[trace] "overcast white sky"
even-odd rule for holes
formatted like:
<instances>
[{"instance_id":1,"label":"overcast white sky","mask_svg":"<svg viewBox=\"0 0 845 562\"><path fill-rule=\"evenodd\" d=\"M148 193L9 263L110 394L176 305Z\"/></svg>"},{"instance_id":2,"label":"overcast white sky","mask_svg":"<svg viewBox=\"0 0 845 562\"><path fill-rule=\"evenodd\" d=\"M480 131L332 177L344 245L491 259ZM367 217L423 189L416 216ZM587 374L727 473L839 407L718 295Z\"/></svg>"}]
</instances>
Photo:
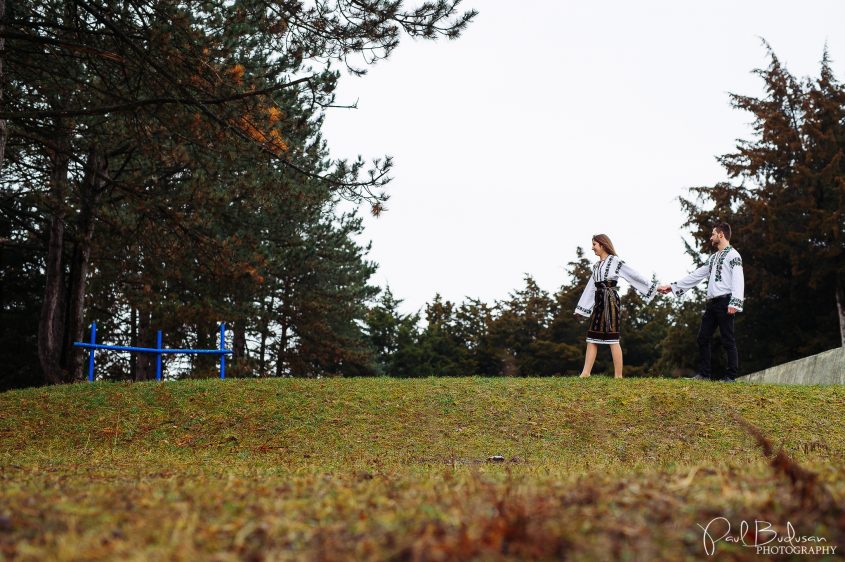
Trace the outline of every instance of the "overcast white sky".
<instances>
[{"instance_id":1,"label":"overcast white sky","mask_svg":"<svg viewBox=\"0 0 845 562\"><path fill-rule=\"evenodd\" d=\"M363 78L343 76L338 92L338 103L358 102L358 110L330 110L324 130L334 157L393 155L396 162L386 212L379 218L367 218L363 242L373 241L369 257L381 266L373 281L404 299L403 312L415 312L438 293L457 303L469 295L491 303L523 285L524 273L532 275L550 293L566 281L565 268L579 245L588 250L592 233L608 233L622 258L642 272L667 282L685 274L693 266L683 250L682 215L677 199L691 186L708 185L727 179L714 157L733 150L736 138L748 138L750 116L730 107L728 92L761 95L762 83L751 71L768 63L761 37L766 39L793 75L816 76L826 41L837 78L845 81L845 1L682 1L606 2L467 0L467 7L481 12L460 40L436 42L405 40L388 60L375 65ZM742 239L733 242L742 253Z\"/></svg>"}]
</instances>

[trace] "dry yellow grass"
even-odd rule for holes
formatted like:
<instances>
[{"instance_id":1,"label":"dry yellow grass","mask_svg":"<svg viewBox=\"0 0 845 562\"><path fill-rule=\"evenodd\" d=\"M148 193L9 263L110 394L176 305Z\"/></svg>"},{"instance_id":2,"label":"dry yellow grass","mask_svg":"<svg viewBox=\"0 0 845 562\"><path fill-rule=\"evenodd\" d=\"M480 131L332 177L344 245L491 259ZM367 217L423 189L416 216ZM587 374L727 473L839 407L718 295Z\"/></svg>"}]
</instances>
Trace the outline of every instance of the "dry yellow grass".
<instances>
[{"instance_id":1,"label":"dry yellow grass","mask_svg":"<svg viewBox=\"0 0 845 562\"><path fill-rule=\"evenodd\" d=\"M603 560L696 560L704 558L701 526L721 515L732 522L766 520L781 528L789 521L800 534L825 537L828 545L845 547L845 461L845 389L838 387L785 387L643 379L466 379L214 380L159 384L93 384L9 392L0 394L0 556L16 560L501 560L540 559ZM762 559L751 548L722 541L716 545L720 560ZM741 422L745 419L787 453L772 461Z\"/></svg>"}]
</instances>

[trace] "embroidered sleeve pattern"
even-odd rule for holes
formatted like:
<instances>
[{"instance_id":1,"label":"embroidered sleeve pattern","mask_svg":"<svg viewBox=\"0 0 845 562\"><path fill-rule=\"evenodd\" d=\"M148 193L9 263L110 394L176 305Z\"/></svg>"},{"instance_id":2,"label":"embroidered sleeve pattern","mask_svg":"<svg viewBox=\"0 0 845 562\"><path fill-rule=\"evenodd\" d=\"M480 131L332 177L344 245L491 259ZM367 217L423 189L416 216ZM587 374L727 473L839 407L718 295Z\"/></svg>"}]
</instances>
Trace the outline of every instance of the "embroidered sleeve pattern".
<instances>
[{"instance_id":1,"label":"embroidered sleeve pattern","mask_svg":"<svg viewBox=\"0 0 845 562\"><path fill-rule=\"evenodd\" d=\"M742 311L745 297L744 284L744 270L742 266L742 260L738 252L734 251L735 257L730 261L731 267L730 272L731 298L729 306L735 307L738 311Z\"/></svg>"},{"instance_id":2,"label":"embroidered sleeve pattern","mask_svg":"<svg viewBox=\"0 0 845 562\"><path fill-rule=\"evenodd\" d=\"M598 265L593 265L593 273L584 290L576 306L575 314L588 317L590 316L594 307L595 295L595 282L599 273L599 269Z\"/></svg>"},{"instance_id":3,"label":"embroidered sleeve pattern","mask_svg":"<svg viewBox=\"0 0 845 562\"><path fill-rule=\"evenodd\" d=\"M623 262L619 264L616 270L622 278L629 282L634 289L641 295L646 305L652 300L656 293L657 284L657 280L650 280L639 273L628 265Z\"/></svg>"},{"instance_id":4,"label":"embroidered sleeve pattern","mask_svg":"<svg viewBox=\"0 0 845 562\"><path fill-rule=\"evenodd\" d=\"M656 293L657 286L659 286L657 280L653 281L646 294L643 298L647 304L652 300Z\"/></svg>"},{"instance_id":5,"label":"embroidered sleeve pattern","mask_svg":"<svg viewBox=\"0 0 845 562\"><path fill-rule=\"evenodd\" d=\"M604 276L602 280L608 280L609 273L613 256L608 256L607 260L605 261L607 262L605 268Z\"/></svg>"},{"instance_id":6,"label":"embroidered sleeve pattern","mask_svg":"<svg viewBox=\"0 0 845 562\"><path fill-rule=\"evenodd\" d=\"M716 267L716 271L715 282L720 282L722 278L722 268L725 260L728 254L732 248L729 246L723 250L719 255L718 262Z\"/></svg>"}]
</instances>

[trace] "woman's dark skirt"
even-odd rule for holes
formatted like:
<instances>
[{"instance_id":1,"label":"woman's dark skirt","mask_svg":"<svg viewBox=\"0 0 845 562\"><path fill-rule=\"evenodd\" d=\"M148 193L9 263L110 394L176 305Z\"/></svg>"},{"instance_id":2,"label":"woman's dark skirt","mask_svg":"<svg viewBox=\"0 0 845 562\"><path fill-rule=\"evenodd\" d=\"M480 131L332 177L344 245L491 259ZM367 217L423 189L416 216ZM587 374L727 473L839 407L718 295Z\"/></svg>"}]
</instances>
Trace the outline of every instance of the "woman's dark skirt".
<instances>
[{"instance_id":1,"label":"woman's dark skirt","mask_svg":"<svg viewBox=\"0 0 845 562\"><path fill-rule=\"evenodd\" d=\"M591 317L586 342L600 344L610 344L619 343L620 337L620 318L621 300L616 288L616 281L596 283L595 301Z\"/></svg>"}]
</instances>

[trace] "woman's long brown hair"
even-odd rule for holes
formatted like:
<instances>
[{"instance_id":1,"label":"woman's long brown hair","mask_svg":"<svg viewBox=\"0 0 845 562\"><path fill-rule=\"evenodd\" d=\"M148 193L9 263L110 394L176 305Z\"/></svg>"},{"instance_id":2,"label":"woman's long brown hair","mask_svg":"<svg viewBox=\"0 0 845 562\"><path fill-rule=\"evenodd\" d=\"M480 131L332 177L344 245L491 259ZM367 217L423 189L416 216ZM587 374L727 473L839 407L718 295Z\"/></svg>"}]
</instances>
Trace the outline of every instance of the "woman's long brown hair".
<instances>
[{"instance_id":1,"label":"woman's long brown hair","mask_svg":"<svg viewBox=\"0 0 845 562\"><path fill-rule=\"evenodd\" d=\"M618 256L611 241L607 235L603 234L597 234L592 237L592 240L600 244L605 250L609 255Z\"/></svg>"}]
</instances>

